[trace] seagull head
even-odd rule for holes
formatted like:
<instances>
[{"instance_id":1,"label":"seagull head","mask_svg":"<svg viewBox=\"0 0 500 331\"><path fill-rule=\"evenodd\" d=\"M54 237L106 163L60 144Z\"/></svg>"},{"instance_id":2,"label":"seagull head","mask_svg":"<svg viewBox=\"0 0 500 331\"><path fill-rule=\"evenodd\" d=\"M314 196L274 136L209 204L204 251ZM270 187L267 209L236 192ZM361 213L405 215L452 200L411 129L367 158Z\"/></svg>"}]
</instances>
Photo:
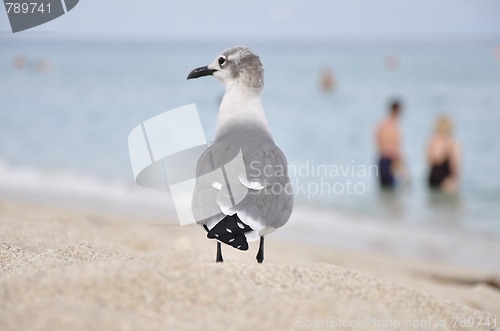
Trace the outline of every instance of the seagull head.
<instances>
[{"instance_id":1,"label":"seagull head","mask_svg":"<svg viewBox=\"0 0 500 331\"><path fill-rule=\"evenodd\" d=\"M261 90L264 83L262 63L257 55L252 52L248 47L238 46L227 49L221 54L209 65L197 68L190 72L187 79L198 78L204 76L212 75L219 79L225 86L238 86L246 88Z\"/></svg>"}]
</instances>

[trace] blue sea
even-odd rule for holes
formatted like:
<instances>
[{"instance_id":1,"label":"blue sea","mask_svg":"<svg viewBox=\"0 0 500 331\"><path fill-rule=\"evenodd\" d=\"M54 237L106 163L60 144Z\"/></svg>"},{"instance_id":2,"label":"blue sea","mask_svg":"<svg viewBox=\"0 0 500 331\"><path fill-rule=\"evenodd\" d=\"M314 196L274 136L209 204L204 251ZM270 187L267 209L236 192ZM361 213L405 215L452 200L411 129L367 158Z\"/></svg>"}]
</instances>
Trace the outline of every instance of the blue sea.
<instances>
[{"instance_id":1,"label":"blue sea","mask_svg":"<svg viewBox=\"0 0 500 331\"><path fill-rule=\"evenodd\" d=\"M347 218L375 220L380 223L452 229L475 230L500 233L500 59L495 56L496 42L468 43L334 44L248 44L261 57L265 70L264 107L276 142L287 155L299 205L308 208L332 211ZM207 140L213 140L218 107L224 88L213 77L186 81L186 76L192 69L212 62L221 51L232 45L104 42L15 41L1 40L0 48L0 191L29 196L35 192L66 195L66 191L103 197L115 194L122 196L134 186L127 145L127 134L144 120L179 106L196 103ZM388 103L394 98L401 100L404 108L401 120L403 148L410 179L392 195L379 192L373 167L377 157L373 140L375 126L387 113ZM460 191L453 195L432 194L426 187L427 166L425 160L425 149L437 115L444 113L451 117L455 126L455 136L461 145L462 153ZM335 88L329 94L320 88L321 72L327 66L334 72ZM99 188L99 192L91 193L94 186Z\"/></svg>"}]
</instances>

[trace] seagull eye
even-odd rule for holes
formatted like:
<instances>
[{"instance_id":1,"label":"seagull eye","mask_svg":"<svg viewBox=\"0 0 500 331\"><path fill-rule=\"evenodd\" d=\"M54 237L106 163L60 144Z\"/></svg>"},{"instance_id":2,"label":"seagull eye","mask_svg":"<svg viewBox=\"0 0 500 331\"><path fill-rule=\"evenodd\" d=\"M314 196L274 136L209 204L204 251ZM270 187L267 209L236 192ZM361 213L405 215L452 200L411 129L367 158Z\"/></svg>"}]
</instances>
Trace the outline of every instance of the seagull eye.
<instances>
[{"instance_id":1,"label":"seagull eye","mask_svg":"<svg viewBox=\"0 0 500 331\"><path fill-rule=\"evenodd\" d=\"M222 56L218 59L219 66L220 64L221 68L225 63L226 62L226 58Z\"/></svg>"}]
</instances>

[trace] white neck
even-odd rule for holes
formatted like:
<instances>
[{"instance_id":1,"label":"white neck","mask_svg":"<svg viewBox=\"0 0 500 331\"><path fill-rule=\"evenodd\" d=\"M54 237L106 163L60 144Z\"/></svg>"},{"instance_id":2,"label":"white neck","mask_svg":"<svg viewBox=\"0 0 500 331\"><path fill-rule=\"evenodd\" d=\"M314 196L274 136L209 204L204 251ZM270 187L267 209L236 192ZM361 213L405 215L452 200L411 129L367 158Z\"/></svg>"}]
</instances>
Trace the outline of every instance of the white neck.
<instances>
[{"instance_id":1,"label":"white neck","mask_svg":"<svg viewBox=\"0 0 500 331\"><path fill-rule=\"evenodd\" d=\"M216 131L216 139L233 127L243 126L248 127L255 126L260 128L267 132L271 136L267 121L263 109L259 90L251 88L238 84L228 84L223 98L219 110Z\"/></svg>"}]
</instances>

